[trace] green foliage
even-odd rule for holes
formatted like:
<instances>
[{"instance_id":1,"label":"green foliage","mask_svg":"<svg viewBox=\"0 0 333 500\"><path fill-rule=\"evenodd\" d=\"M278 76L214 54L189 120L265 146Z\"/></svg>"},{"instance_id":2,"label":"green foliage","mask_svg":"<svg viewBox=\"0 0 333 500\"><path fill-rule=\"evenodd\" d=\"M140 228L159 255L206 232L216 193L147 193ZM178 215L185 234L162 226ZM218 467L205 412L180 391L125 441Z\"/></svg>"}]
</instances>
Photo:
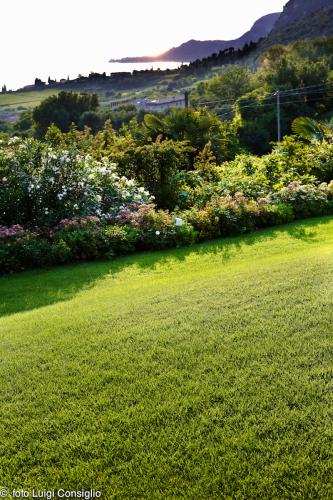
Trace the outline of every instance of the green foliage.
<instances>
[{"instance_id":1,"label":"green foliage","mask_svg":"<svg viewBox=\"0 0 333 500\"><path fill-rule=\"evenodd\" d=\"M225 68L222 72L207 83L205 90L213 98L223 100L228 100L226 99L234 100L251 91L253 87L253 75L251 71L244 67L233 65ZM203 93L203 89L201 89L201 94Z\"/></svg>"},{"instance_id":2,"label":"green foliage","mask_svg":"<svg viewBox=\"0 0 333 500\"><path fill-rule=\"evenodd\" d=\"M81 128L88 127L94 133L95 133L103 128L103 122L102 118L98 112L94 111L86 111L81 115L80 120L80 126Z\"/></svg>"},{"instance_id":3,"label":"green foliage","mask_svg":"<svg viewBox=\"0 0 333 500\"><path fill-rule=\"evenodd\" d=\"M61 227L52 235L51 240L52 246L55 242L64 244L69 250L70 260L91 260L111 258L121 255L132 253L135 249L135 244L137 239L137 235L135 231L125 227L120 227L116 226L108 227L101 226L97 224L76 225L69 230L65 227Z\"/></svg>"},{"instance_id":4,"label":"green foliage","mask_svg":"<svg viewBox=\"0 0 333 500\"><path fill-rule=\"evenodd\" d=\"M262 58L261 65L255 77L256 83L256 88L254 92L243 95L238 101L236 106L240 121L239 131L241 143L253 152L261 154L269 151L269 143L277 138L276 114L276 100L273 95L276 90L284 91L301 88L305 89L280 95L282 135L290 133L293 120L301 116L312 118L328 111L332 107L333 99L330 89L330 75L333 68L333 59L329 50L331 41L327 40L327 45L316 41L308 42L299 42L286 46L279 45L270 47Z\"/></svg>"},{"instance_id":5,"label":"green foliage","mask_svg":"<svg viewBox=\"0 0 333 500\"><path fill-rule=\"evenodd\" d=\"M296 88L302 86L306 87L318 84L318 82L325 82L329 76L330 66L326 58L321 58L312 54L311 58L304 54L296 44L289 47L279 47L277 51L275 48L269 49L265 55L259 74L259 78L262 78L271 88L282 89ZM308 93L311 95L311 88Z\"/></svg>"},{"instance_id":6,"label":"green foliage","mask_svg":"<svg viewBox=\"0 0 333 500\"><path fill-rule=\"evenodd\" d=\"M286 181L290 182L297 179L307 182L311 177L321 182L330 182L333 178L333 143L325 141L308 144L298 141L292 137L285 137L283 141L275 145L272 155L265 157L266 161L277 159L279 171L283 173L282 183L277 181L277 186L281 188L282 184L286 185ZM274 170L274 163L270 168Z\"/></svg>"},{"instance_id":7,"label":"green foliage","mask_svg":"<svg viewBox=\"0 0 333 500\"><path fill-rule=\"evenodd\" d=\"M112 126L115 130L120 130L124 126L130 125L131 120L136 119L140 124L143 120L144 111L139 110L133 105L123 105L116 109L111 111L101 111L101 116L104 122L107 120L111 120Z\"/></svg>"},{"instance_id":8,"label":"green foliage","mask_svg":"<svg viewBox=\"0 0 333 500\"><path fill-rule=\"evenodd\" d=\"M298 135L303 139L311 141L314 140L323 141L326 135L329 135L332 139L332 129L324 126L320 123L308 117L297 117L293 122L291 126L293 132Z\"/></svg>"},{"instance_id":9,"label":"green foliage","mask_svg":"<svg viewBox=\"0 0 333 500\"><path fill-rule=\"evenodd\" d=\"M267 199L260 199L256 202L246 197L240 191L233 196L227 195L220 197L216 195L212 196L211 200L202 208L195 207L185 212L185 216L198 233L198 240L202 241L213 238L230 236L250 232L258 228L277 225L287 223L294 219L292 207L286 203L280 203L272 206Z\"/></svg>"},{"instance_id":10,"label":"green foliage","mask_svg":"<svg viewBox=\"0 0 333 500\"><path fill-rule=\"evenodd\" d=\"M233 131L226 126L222 124L220 120L204 109L197 111L189 109L183 110L174 110L170 115L165 118L166 128L168 137L176 141L187 141L195 148L197 152L201 151L209 141L214 154L218 161L229 160L238 148L237 140L233 135Z\"/></svg>"},{"instance_id":11,"label":"green foliage","mask_svg":"<svg viewBox=\"0 0 333 500\"><path fill-rule=\"evenodd\" d=\"M323 183L318 187L294 182L277 192L271 193L265 198L252 199L247 197L241 192L236 192L233 196L225 192L221 197L214 193L206 204L173 214L163 210L156 210L155 205L143 205L121 208L117 214L111 217L102 219L93 216L65 219L50 230L45 229L32 231L16 225L10 227L0 226L0 269L5 273L31 268L81 260L109 259L119 255L125 255L136 250L167 249L192 244L196 241L202 241L213 238L231 236L251 232L259 228L286 223L295 219L318 215L333 214L333 181L328 185Z\"/></svg>"},{"instance_id":12,"label":"green foliage","mask_svg":"<svg viewBox=\"0 0 333 500\"><path fill-rule=\"evenodd\" d=\"M205 109L195 110L188 108L181 110L175 109L163 118L152 115L145 115L144 122L149 137L153 140L169 139L175 141L187 141L195 150L198 154L209 142L212 150L218 161L224 161L232 158L239 150L239 146L235 130L233 127L223 123L215 116L210 113Z\"/></svg>"},{"instance_id":13,"label":"green foliage","mask_svg":"<svg viewBox=\"0 0 333 500\"><path fill-rule=\"evenodd\" d=\"M298 218L302 218L321 215L329 213L333 213L333 199L332 195L333 181L328 188L326 183L322 184L319 188L309 185L303 185L298 182L293 182L278 192L271 194L270 199L275 203L280 203L289 204L293 209L294 214Z\"/></svg>"},{"instance_id":14,"label":"green foliage","mask_svg":"<svg viewBox=\"0 0 333 500\"><path fill-rule=\"evenodd\" d=\"M32 111L30 110L25 110L20 113L20 114L19 118L13 127L13 133L17 135L18 134L26 136L30 136L32 134L33 126L33 120Z\"/></svg>"},{"instance_id":15,"label":"green foliage","mask_svg":"<svg viewBox=\"0 0 333 500\"><path fill-rule=\"evenodd\" d=\"M168 140L160 142L152 142L142 146L138 146L129 136L118 140L109 151L109 155L117 163L119 172L128 177L137 179L140 184L145 186L149 192L153 194L158 205L165 208L173 208L177 194L177 186L174 181L175 174L180 170L186 170L190 168L191 160L194 150L187 142L180 141L176 142Z\"/></svg>"},{"instance_id":16,"label":"green foliage","mask_svg":"<svg viewBox=\"0 0 333 500\"><path fill-rule=\"evenodd\" d=\"M96 94L78 94L78 93L62 91L57 95L51 96L46 99L38 106L33 111L33 117L36 133L38 137L44 137L45 134L49 126L53 123L61 130L65 132L69 132L71 124L81 125L81 117L84 113L97 110L99 103L98 98Z\"/></svg>"},{"instance_id":17,"label":"green foliage","mask_svg":"<svg viewBox=\"0 0 333 500\"><path fill-rule=\"evenodd\" d=\"M217 166L210 154L209 148L197 159L195 171L181 172L176 176L179 187L178 192L177 205L184 210L193 206L202 207L210 200L213 195L223 196L225 193L233 195L237 192L242 192L245 196L256 200L278 190L285 187L293 181L298 181L304 184L314 184L318 182L330 182L333 177L333 144L327 142L317 143L311 145L302 143L294 137L285 137L282 142L274 145L273 152L261 157L245 154L236 156L233 161L223 163L222 166Z\"/></svg>"}]
</instances>

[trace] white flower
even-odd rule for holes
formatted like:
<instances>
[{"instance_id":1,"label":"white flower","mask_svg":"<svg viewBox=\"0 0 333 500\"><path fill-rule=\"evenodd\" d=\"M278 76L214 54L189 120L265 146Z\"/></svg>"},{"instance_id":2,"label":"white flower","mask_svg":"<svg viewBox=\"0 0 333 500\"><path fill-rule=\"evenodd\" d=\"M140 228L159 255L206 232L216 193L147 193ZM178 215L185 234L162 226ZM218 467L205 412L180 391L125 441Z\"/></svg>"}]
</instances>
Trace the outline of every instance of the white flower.
<instances>
[{"instance_id":1,"label":"white flower","mask_svg":"<svg viewBox=\"0 0 333 500\"><path fill-rule=\"evenodd\" d=\"M12 145L20 141L20 138L16 136L12 137L8 142L8 145Z\"/></svg>"},{"instance_id":2,"label":"white flower","mask_svg":"<svg viewBox=\"0 0 333 500\"><path fill-rule=\"evenodd\" d=\"M44 208L46 209L44 211L46 215L49 213L48 208Z\"/></svg>"},{"instance_id":3,"label":"white flower","mask_svg":"<svg viewBox=\"0 0 333 500\"><path fill-rule=\"evenodd\" d=\"M175 218L175 225L178 226L182 226L184 223L183 219L179 218Z\"/></svg>"},{"instance_id":4,"label":"white flower","mask_svg":"<svg viewBox=\"0 0 333 500\"><path fill-rule=\"evenodd\" d=\"M158 237L160 235L160 231L157 230L155 233Z\"/></svg>"}]
</instances>

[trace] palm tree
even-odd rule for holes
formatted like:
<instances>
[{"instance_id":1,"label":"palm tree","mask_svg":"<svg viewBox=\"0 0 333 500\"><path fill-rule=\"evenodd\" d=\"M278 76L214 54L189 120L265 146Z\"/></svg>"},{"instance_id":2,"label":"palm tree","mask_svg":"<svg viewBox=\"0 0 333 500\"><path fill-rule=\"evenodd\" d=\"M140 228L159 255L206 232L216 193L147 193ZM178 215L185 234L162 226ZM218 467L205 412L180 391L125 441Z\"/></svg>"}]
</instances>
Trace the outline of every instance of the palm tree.
<instances>
[{"instance_id":1,"label":"palm tree","mask_svg":"<svg viewBox=\"0 0 333 500\"><path fill-rule=\"evenodd\" d=\"M316 140L321 142L326 139L332 139L332 134L333 130L332 126L324 125L308 117L297 117L293 122L291 127L293 132L298 135L305 140L312 141Z\"/></svg>"},{"instance_id":2,"label":"palm tree","mask_svg":"<svg viewBox=\"0 0 333 500\"><path fill-rule=\"evenodd\" d=\"M144 124L147 129L152 137L153 140L160 136L164 137L166 134L166 127L164 121L155 115L151 114L146 114L144 117Z\"/></svg>"}]
</instances>

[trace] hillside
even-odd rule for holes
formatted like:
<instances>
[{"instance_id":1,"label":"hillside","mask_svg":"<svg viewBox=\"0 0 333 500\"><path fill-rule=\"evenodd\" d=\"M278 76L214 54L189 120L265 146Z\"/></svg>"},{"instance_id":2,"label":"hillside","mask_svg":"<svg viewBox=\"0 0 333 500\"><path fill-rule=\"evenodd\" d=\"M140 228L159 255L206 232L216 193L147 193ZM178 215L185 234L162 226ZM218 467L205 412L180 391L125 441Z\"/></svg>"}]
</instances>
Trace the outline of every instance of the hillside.
<instances>
[{"instance_id":1,"label":"hillside","mask_svg":"<svg viewBox=\"0 0 333 500\"><path fill-rule=\"evenodd\" d=\"M148 56L140 57L128 57L115 61L118 62L129 63L155 61L170 61L189 62L209 56L214 53L217 53L228 48L233 47L236 49L241 48L247 43L256 42L261 38L266 36L269 34L280 15L280 13L274 13L264 16L256 21L250 30L237 39L228 41L218 40L205 41L191 40L158 56L152 57Z\"/></svg>"},{"instance_id":2,"label":"hillside","mask_svg":"<svg viewBox=\"0 0 333 500\"><path fill-rule=\"evenodd\" d=\"M332 0L290 0L285 6L281 15L274 26L273 31L278 31L293 23L306 18L310 15L317 11L327 7L332 7Z\"/></svg>"},{"instance_id":3,"label":"hillside","mask_svg":"<svg viewBox=\"0 0 333 500\"><path fill-rule=\"evenodd\" d=\"M271 33L259 45L259 51L263 51L269 46L276 44L285 44L293 41L313 39L318 38L322 38L333 35L333 9L332 0L323 0L316 2L309 0L305 2L301 2L297 0L291 0L287 5L283 13Z\"/></svg>"}]
</instances>

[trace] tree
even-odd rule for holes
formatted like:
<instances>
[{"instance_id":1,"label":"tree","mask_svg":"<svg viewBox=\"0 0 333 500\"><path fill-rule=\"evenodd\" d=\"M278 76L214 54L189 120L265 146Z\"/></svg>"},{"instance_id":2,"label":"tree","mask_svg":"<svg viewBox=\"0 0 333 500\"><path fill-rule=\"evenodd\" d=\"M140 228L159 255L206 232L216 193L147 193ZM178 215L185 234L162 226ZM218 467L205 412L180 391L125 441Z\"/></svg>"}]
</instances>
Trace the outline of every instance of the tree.
<instances>
[{"instance_id":1,"label":"tree","mask_svg":"<svg viewBox=\"0 0 333 500\"><path fill-rule=\"evenodd\" d=\"M238 147L237 140L233 131L226 123L222 123L217 116L212 115L206 109L194 110L188 108L181 110L173 110L171 114L165 118L166 130L167 137L176 141L188 141L190 145L194 147L197 152L201 151L209 141L211 144L211 148L219 163L220 162L233 158Z\"/></svg>"},{"instance_id":2,"label":"tree","mask_svg":"<svg viewBox=\"0 0 333 500\"><path fill-rule=\"evenodd\" d=\"M95 111L86 111L81 115L80 126L82 129L86 127L90 128L93 133L95 133L101 129L103 125L103 120L101 116Z\"/></svg>"},{"instance_id":3,"label":"tree","mask_svg":"<svg viewBox=\"0 0 333 500\"><path fill-rule=\"evenodd\" d=\"M212 79L207 85L207 90L214 98L224 100L234 100L250 91L254 87L252 82L253 76L251 71L246 68L237 66L230 66L226 69L218 76Z\"/></svg>"},{"instance_id":4,"label":"tree","mask_svg":"<svg viewBox=\"0 0 333 500\"><path fill-rule=\"evenodd\" d=\"M78 94L78 93L62 91L57 95L51 96L43 101L33 111L33 118L35 126L36 134L39 137L43 137L45 134L49 126L53 123L63 132L68 132L72 123L78 126L81 126L81 117L85 112L92 111L96 111L99 105L97 94Z\"/></svg>"},{"instance_id":5,"label":"tree","mask_svg":"<svg viewBox=\"0 0 333 500\"><path fill-rule=\"evenodd\" d=\"M31 110L25 110L20 113L19 118L15 124L13 130L14 128L14 133L18 133L22 135L28 135L32 132L31 131L33 125L32 112Z\"/></svg>"},{"instance_id":6,"label":"tree","mask_svg":"<svg viewBox=\"0 0 333 500\"><path fill-rule=\"evenodd\" d=\"M137 179L139 183L147 188L149 192L155 196L155 201L159 207L173 209L175 205L177 197L177 186L175 183L175 175L181 170L189 170L191 165L191 158L195 152L186 142L166 140L164 141L158 141L143 145L137 145L131 137L121 137L116 139L110 150L110 158L118 164L118 170L121 175L130 176Z\"/></svg>"},{"instance_id":7,"label":"tree","mask_svg":"<svg viewBox=\"0 0 333 500\"><path fill-rule=\"evenodd\" d=\"M43 86L45 85L45 81L44 83L41 79L37 78L35 80L35 86Z\"/></svg>"},{"instance_id":8,"label":"tree","mask_svg":"<svg viewBox=\"0 0 333 500\"><path fill-rule=\"evenodd\" d=\"M303 139L309 141L314 141L314 140L322 142L326 138L332 138L332 127L323 125L315 120L308 117L297 117L293 122L291 127L293 132L298 135Z\"/></svg>"}]
</instances>

